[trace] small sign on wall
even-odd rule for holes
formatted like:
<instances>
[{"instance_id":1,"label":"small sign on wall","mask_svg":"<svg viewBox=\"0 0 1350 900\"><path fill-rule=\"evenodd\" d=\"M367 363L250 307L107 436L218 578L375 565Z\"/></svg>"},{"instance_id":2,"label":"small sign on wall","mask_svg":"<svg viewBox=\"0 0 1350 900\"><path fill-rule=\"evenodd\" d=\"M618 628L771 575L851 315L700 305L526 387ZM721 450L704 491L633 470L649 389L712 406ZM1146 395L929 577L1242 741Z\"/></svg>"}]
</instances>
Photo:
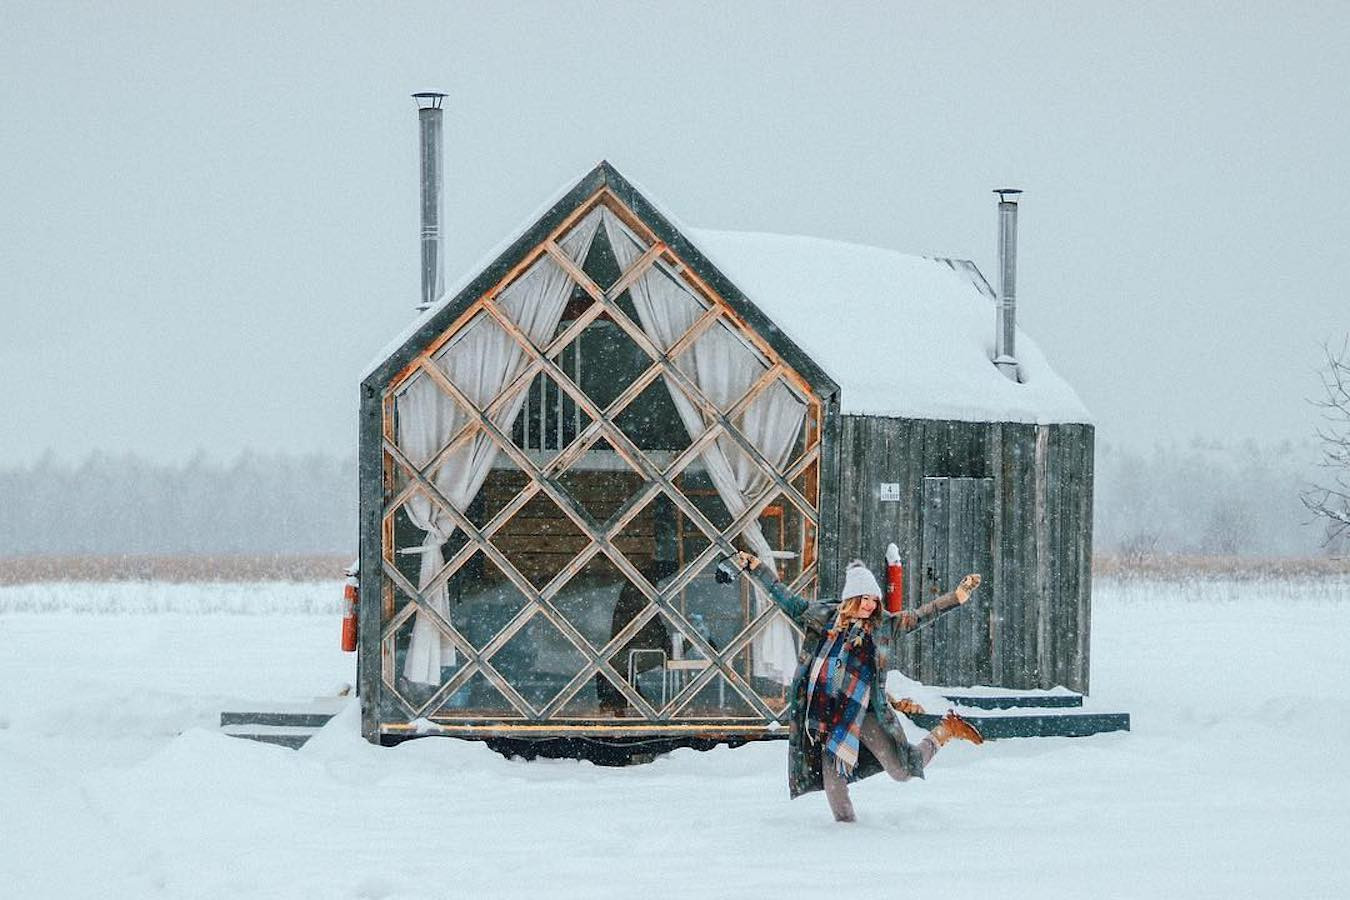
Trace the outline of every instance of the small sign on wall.
<instances>
[{"instance_id":1,"label":"small sign on wall","mask_svg":"<svg viewBox=\"0 0 1350 900\"><path fill-rule=\"evenodd\" d=\"M898 502L901 500L900 483L894 483L882 482L880 485L880 500L883 502Z\"/></svg>"}]
</instances>

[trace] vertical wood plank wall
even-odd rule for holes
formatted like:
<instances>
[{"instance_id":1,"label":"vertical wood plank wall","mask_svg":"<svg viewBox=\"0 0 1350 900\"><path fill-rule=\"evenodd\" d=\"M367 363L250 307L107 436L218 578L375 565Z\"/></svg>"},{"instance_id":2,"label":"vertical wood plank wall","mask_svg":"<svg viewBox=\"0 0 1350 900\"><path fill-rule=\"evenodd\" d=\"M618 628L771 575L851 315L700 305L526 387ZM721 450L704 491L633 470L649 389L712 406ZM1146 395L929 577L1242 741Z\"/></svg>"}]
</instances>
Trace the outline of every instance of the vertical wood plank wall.
<instances>
[{"instance_id":1,"label":"vertical wood plank wall","mask_svg":"<svg viewBox=\"0 0 1350 900\"><path fill-rule=\"evenodd\" d=\"M837 574L850 558L860 557L881 574L886 544L896 542L906 567L906 607L925 602L933 589L948 590L963 573L952 568L984 566L985 581L974 603L915 635L897 649L897 664L911 676L928 683L955 685L978 683L1015 688L1047 688L1057 685L1088 692L1091 590L1093 426L1076 424L1039 425L928 420L849 415L839 417L837 508L822 507L823 528L834 533L822 543L824 552L837 554L832 565L825 559L822 595L837 590ZM900 483L900 502L880 501L880 483ZM936 578L923 578L930 567Z\"/></svg>"}]
</instances>

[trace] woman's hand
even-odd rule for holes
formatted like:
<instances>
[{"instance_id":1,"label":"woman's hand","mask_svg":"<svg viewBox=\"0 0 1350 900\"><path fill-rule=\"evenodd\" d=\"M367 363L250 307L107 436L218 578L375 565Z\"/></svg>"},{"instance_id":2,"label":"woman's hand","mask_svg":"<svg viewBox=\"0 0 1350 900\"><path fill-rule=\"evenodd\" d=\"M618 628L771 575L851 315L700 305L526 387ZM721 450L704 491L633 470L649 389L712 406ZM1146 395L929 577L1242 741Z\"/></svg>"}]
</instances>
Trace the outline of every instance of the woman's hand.
<instances>
[{"instance_id":1,"label":"woman's hand","mask_svg":"<svg viewBox=\"0 0 1350 900\"><path fill-rule=\"evenodd\" d=\"M967 574L956 588L954 592L959 604L965 604L969 599L971 595L980 584L983 578L978 574Z\"/></svg>"},{"instance_id":2,"label":"woman's hand","mask_svg":"<svg viewBox=\"0 0 1350 900\"><path fill-rule=\"evenodd\" d=\"M747 572L753 572L761 565L760 560L754 555L744 551L740 551L735 556L738 567Z\"/></svg>"}]
</instances>

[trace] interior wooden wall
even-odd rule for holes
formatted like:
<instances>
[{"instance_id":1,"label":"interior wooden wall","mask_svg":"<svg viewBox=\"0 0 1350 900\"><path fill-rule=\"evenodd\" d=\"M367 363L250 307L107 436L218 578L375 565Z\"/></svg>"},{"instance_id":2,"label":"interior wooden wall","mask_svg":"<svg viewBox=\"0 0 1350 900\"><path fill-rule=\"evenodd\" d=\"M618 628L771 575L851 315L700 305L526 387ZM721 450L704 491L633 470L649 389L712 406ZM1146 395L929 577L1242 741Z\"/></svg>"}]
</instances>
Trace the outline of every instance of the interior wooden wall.
<instances>
[{"instance_id":1,"label":"interior wooden wall","mask_svg":"<svg viewBox=\"0 0 1350 900\"><path fill-rule=\"evenodd\" d=\"M490 539L531 582L541 586L590 543L588 539L541 491ZM568 490L586 509L603 521L640 489L643 480L635 473L607 472L582 472L568 480ZM624 529L614 541L616 548L641 568L648 563L655 553L655 526L653 504L649 504ZM483 493L490 508L498 509L511 499L518 488L514 483L498 483L490 479L484 484Z\"/></svg>"}]
</instances>

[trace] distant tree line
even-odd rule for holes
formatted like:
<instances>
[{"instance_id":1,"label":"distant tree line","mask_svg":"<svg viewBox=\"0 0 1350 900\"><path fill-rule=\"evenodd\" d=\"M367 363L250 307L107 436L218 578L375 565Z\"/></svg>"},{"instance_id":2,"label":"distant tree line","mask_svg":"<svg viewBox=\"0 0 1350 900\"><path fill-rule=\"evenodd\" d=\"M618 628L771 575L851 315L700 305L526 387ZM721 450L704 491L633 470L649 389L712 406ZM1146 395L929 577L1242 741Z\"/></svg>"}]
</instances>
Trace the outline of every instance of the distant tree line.
<instances>
[{"instance_id":1,"label":"distant tree line","mask_svg":"<svg viewBox=\"0 0 1350 900\"><path fill-rule=\"evenodd\" d=\"M0 469L0 557L57 554L355 554L357 482L355 456L244 453L231 462L211 461L201 452L180 466L153 463L136 456L95 453L77 464L60 463L50 454L30 466Z\"/></svg>"},{"instance_id":2,"label":"distant tree line","mask_svg":"<svg viewBox=\"0 0 1350 900\"><path fill-rule=\"evenodd\" d=\"M58 462L51 454L31 465L0 469L0 556L100 554L353 554L356 548L357 477L355 456L245 453L231 462L210 461L203 453L180 465L154 464L136 456L96 453L76 464ZM1317 477L1318 446L1314 443L1228 444L1196 440L1184 445L1160 445L1146 451L1097 442L1094 545L1097 553L1141 557L1180 554L1260 556L1326 555L1349 552L1344 537L1326 546L1324 527L1314 521L1299 496Z\"/></svg>"},{"instance_id":3,"label":"distant tree line","mask_svg":"<svg viewBox=\"0 0 1350 900\"><path fill-rule=\"evenodd\" d=\"M1147 451L1099 442L1096 451L1094 511L1094 551L1129 557L1150 557L1175 554L1226 556L1310 556L1343 554L1349 549L1343 539L1328 535L1326 528L1307 511L1300 497L1317 474L1318 447L1314 440L1262 444L1252 441L1228 443L1195 439L1187 444L1158 445Z\"/></svg>"}]
</instances>

